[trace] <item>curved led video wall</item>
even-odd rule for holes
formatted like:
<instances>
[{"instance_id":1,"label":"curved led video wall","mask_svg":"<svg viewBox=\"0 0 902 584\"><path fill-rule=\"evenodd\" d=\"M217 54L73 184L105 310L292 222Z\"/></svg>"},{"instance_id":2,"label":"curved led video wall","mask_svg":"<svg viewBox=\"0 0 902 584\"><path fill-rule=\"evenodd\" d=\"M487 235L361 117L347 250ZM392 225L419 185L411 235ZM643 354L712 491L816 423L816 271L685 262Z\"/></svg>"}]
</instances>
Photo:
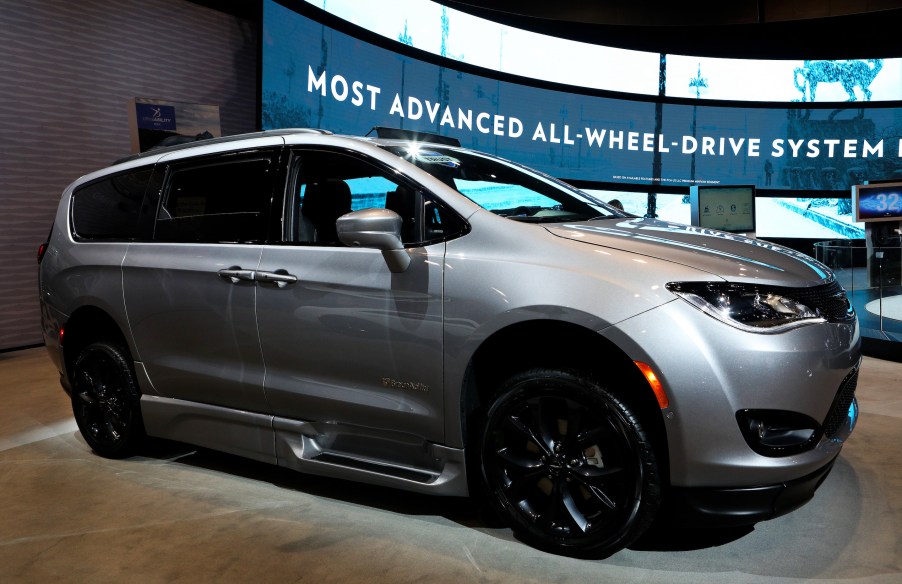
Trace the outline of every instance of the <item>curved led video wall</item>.
<instances>
[{"instance_id":1,"label":"curved led video wall","mask_svg":"<svg viewBox=\"0 0 902 584\"><path fill-rule=\"evenodd\" d=\"M598 183L600 189L624 185L674 191L695 184L754 184L760 189L786 192L785 202L775 201L781 210L806 218L822 202L796 201L794 197L824 196L824 191L837 191L837 197L846 197L852 184L902 175L902 109L886 104L820 106L798 104L768 105L711 104L695 100L624 99L600 92L522 79L522 84L491 77L492 72L469 67L452 68L453 62L436 57L429 62L385 47L400 43L388 40L375 45L320 23L324 13L308 4L266 0L263 6L261 128L315 127L362 136L378 125L429 131L456 137L463 145L509 158L566 180ZM838 222L853 225L847 233L837 232L837 237L860 236L841 204L832 204Z\"/></svg>"},{"instance_id":2,"label":"curved led video wall","mask_svg":"<svg viewBox=\"0 0 902 584\"><path fill-rule=\"evenodd\" d=\"M604 46L604 39L598 39L594 45L509 27L443 6L431 0L393 0L389 3L354 0L305 0L310 4L382 36L440 56L487 69L574 86L646 95L660 95L659 74L662 63L667 70L663 95L671 97L748 101L805 102L880 101L902 100L902 59L802 60L763 60L716 58L644 52Z\"/></svg>"}]
</instances>

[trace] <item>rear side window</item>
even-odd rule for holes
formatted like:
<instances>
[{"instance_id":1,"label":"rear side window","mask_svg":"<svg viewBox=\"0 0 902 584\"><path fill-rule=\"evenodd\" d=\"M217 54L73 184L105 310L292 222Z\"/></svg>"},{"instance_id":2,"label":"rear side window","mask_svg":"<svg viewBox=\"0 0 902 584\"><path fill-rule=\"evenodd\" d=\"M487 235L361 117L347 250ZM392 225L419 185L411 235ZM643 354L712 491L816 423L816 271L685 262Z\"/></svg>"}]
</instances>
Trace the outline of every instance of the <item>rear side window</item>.
<instances>
[{"instance_id":1,"label":"rear side window","mask_svg":"<svg viewBox=\"0 0 902 584\"><path fill-rule=\"evenodd\" d=\"M138 226L138 215L147 185L152 173L152 166L141 170L119 174L93 182L77 189L72 195L72 220L74 235L80 239L131 240L137 238Z\"/></svg>"},{"instance_id":2,"label":"rear side window","mask_svg":"<svg viewBox=\"0 0 902 584\"><path fill-rule=\"evenodd\" d=\"M176 167L172 169L165 194L157 217L155 239L159 241L184 242L216 242L253 243L266 241L267 225L273 190L273 164L271 158L258 158L236 160L212 161L204 164Z\"/></svg>"}]
</instances>

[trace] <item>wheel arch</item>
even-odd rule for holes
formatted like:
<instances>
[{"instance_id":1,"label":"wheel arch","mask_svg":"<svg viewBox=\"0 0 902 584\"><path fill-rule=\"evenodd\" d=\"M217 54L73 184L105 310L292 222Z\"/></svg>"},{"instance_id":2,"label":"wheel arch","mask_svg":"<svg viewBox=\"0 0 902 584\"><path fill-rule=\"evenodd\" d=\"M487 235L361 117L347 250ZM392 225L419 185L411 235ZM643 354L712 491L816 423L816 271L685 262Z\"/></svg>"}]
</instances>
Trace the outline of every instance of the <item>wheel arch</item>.
<instances>
[{"instance_id":1,"label":"wheel arch","mask_svg":"<svg viewBox=\"0 0 902 584\"><path fill-rule=\"evenodd\" d=\"M80 307L73 312L64 325L64 333L61 344L62 359L65 369L65 380L68 384L67 391L71 391L72 378L75 362L83 348L95 342L105 340L119 345L131 356L131 348L121 327L109 313L98 307L91 305L86 305Z\"/></svg>"},{"instance_id":2,"label":"wheel arch","mask_svg":"<svg viewBox=\"0 0 902 584\"><path fill-rule=\"evenodd\" d=\"M652 441L663 479L669 479L669 459L665 425L661 409L652 389L634 362L621 348L598 332L571 322L541 319L524 321L509 325L495 332L484 340L473 354L467 367L461 399L461 415L462 435L467 445L471 444L481 425L483 415L493 401L498 387L516 373L532 368L560 369L578 372L591 377L620 399L636 413Z\"/></svg>"}]
</instances>

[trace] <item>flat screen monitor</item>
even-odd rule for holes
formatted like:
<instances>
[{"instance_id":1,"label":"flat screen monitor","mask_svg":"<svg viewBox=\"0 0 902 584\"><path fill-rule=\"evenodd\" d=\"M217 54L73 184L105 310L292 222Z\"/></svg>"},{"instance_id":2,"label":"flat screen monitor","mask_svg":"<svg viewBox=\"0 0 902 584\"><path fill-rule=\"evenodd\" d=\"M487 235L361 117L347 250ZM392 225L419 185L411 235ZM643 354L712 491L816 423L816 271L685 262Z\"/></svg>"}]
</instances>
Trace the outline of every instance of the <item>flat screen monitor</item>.
<instances>
[{"instance_id":1,"label":"flat screen monitor","mask_svg":"<svg viewBox=\"0 0 902 584\"><path fill-rule=\"evenodd\" d=\"M755 187L751 185L719 185L717 186L694 186L690 188L690 208L692 225L734 233L752 233L756 231L755 216Z\"/></svg>"},{"instance_id":2,"label":"flat screen monitor","mask_svg":"<svg viewBox=\"0 0 902 584\"><path fill-rule=\"evenodd\" d=\"M879 182L874 184L852 185L852 203L855 215L855 221L860 222L887 221L902 221L902 182Z\"/></svg>"}]
</instances>

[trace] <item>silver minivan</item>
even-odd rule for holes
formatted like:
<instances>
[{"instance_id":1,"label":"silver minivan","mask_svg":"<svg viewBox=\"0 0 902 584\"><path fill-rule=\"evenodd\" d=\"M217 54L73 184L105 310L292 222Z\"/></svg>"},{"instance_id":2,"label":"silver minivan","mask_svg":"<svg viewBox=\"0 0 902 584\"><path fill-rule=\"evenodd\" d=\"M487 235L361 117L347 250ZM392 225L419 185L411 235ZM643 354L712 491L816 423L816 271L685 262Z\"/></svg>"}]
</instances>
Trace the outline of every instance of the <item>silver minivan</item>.
<instances>
[{"instance_id":1,"label":"silver minivan","mask_svg":"<svg viewBox=\"0 0 902 584\"><path fill-rule=\"evenodd\" d=\"M545 174L441 139L348 137L317 130L278 130L181 145L141 154L74 181L63 193L49 240L40 250L40 293L44 337L86 443L102 457L130 457L148 436L177 440L311 473L439 495L481 495L524 541L542 549L573 556L604 557L632 543L658 518L704 525L747 525L781 515L808 501L831 468L858 415L854 393L860 364L860 338L855 313L829 268L804 255L760 240L627 214Z\"/></svg>"}]
</instances>

